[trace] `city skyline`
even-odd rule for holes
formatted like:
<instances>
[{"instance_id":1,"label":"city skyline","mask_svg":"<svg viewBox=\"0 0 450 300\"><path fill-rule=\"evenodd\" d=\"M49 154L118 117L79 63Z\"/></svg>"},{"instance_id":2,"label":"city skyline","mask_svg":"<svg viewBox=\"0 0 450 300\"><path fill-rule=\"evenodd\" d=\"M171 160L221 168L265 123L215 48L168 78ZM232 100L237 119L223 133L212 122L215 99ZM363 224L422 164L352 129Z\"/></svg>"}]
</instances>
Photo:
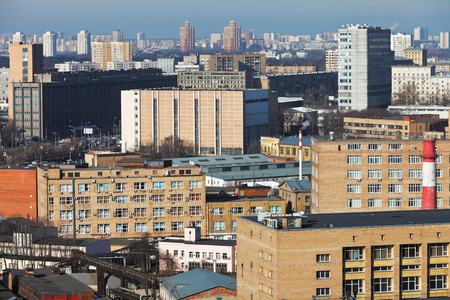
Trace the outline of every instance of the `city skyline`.
<instances>
[{"instance_id":1,"label":"city skyline","mask_svg":"<svg viewBox=\"0 0 450 300\"><path fill-rule=\"evenodd\" d=\"M116 29L122 30L126 39L135 39L136 33L143 32L150 38L170 38L177 39L179 35L179 28L187 20L196 28L196 37L201 38L209 38L210 33L223 33L223 29L232 19L242 27L242 32L250 30L258 34L269 32L299 35L335 31L342 25L364 23L393 29L394 32L413 33L413 29L418 26L427 26L431 35L439 35L439 31L449 31L446 15L450 8L450 2L446 0L401 0L393 1L383 0L372 3L354 0L323 0L314 2L304 1L284 0L281 6L265 0L258 2L257 6L252 2L245 2L233 0L226 2L226 6L219 6L215 3L205 0L196 0L194 4L178 0L159 2L149 2L142 0L135 0L133 5L123 6L118 0L88 2L84 0L66 3L62 6L51 0L45 0L37 2L25 0L23 1L9 1L3 4L3 15L0 24L4 34L20 31L26 34L42 34L49 30L65 32L65 36L75 36L80 30L88 30L92 35L105 34L109 35Z\"/></svg>"}]
</instances>

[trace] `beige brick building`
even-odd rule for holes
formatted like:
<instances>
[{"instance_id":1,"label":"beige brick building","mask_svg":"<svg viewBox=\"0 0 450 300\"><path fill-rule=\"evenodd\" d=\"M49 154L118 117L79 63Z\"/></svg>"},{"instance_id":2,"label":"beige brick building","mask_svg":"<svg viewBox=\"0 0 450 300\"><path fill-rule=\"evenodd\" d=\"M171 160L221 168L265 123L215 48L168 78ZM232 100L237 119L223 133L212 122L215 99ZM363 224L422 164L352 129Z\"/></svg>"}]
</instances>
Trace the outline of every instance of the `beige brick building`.
<instances>
[{"instance_id":1,"label":"beige brick building","mask_svg":"<svg viewBox=\"0 0 450 300\"><path fill-rule=\"evenodd\" d=\"M288 74L307 73L316 72L316 66L311 66L313 65L307 66L301 66L295 65L293 66L266 66L266 74Z\"/></svg>"},{"instance_id":2,"label":"beige brick building","mask_svg":"<svg viewBox=\"0 0 450 300\"><path fill-rule=\"evenodd\" d=\"M132 61L132 46L131 42L119 41L113 42L92 42L92 63L100 63L103 70L108 70L108 62L123 61Z\"/></svg>"},{"instance_id":3,"label":"beige brick building","mask_svg":"<svg viewBox=\"0 0 450 300\"><path fill-rule=\"evenodd\" d=\"M43 48L42 44L26 44L16 43L10 45L9 53L10 55L10 81L17 82L34 82L34 74L43 74Z\"/></svg>"},{"instance_id":4,"label":"beige brick building","mask_svg":"<svg viewBox=\"0 0 450 300\"><path fill-rule=\"evenodd\" d=\"M312 198L311 213L325 213L400 210L416 210L421 208L422 188L422 160L423 142L418 140L355 139L350 140L323 140L311 139L311 156L311 192ZM436 140L438 158L436 160L437 208L450 208L449 174L450 166L450 142L446 140Z\"/></svg>"},{"instance_id":5,"label":"beige brick building","mask_svg":"<svg viewBox=\"0 0 450 300\"><path fill-rule=\"evenodd\" d=\"M250 71L254 74L264 74L266 71L266 54L253 53L233 54L216 53L218 54L208 54L200 55L198 59L199 64L204 65L204 71L243 71L245 70Z\"/></svg>"},{"instance_id":6,"label":"beige brick building","mask_svg":"<svg viewBox=\"0 0 450 300\"><path fill-rule=\"evenodd\" d=\"M412 60L415 65L420 66L426 66L427 64L427 50L425 49L420 49L410 48L404 50L403 55L404 57Z\"/></svg>"},{"instance_id":7,"label":"beige brick building","mask_svg":"<svg viewBox=\"0 0 450 300\"><path fill-rule=\"evenodd\" d=\"M136 167L126 168L70 168L50 167L46 169L38 168L37 174L38 196L38 213L39 219L59 228L60 235L64 237L72 237L75 228L77 237L90 237L103 238L107 236L118 238L141 237L148 233L150 237L161 237L173 235L184 235L184 227L193 226L202 227L202 234L205 234L206 225L204 221L206 212L205 207L205 178L198 167L177 168L165 167L157 163L155 167L140 168Z\"/></svg>"},{"instance_id":8,"label":"beige brick building","mask_svg":"<svg viewBox=\"0 0 450 300\"><path fill-rule=\"evenodd\" d=\"M340 299L349 292L352 296L357 292L357 299L394 299L448 297L448 267L449 263L448 248L450 240L450 224L448 220L449 210L430 210L426 211L381 212L354 214L327 214L303 216L273 216L258 220L257 217L245 217L237 219L237 287L238 299L283 299L290 300L318 298L329 299Z\"/></svg>"}]
</instances>

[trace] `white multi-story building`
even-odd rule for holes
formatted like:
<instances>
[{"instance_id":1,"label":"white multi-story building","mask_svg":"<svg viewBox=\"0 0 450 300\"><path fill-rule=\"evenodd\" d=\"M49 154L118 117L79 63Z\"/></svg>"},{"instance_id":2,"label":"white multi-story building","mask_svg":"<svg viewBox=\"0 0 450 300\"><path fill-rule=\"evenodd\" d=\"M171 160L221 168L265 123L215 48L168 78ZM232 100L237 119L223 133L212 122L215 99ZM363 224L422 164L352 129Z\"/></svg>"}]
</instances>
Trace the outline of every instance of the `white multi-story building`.
<instances>
[{"instance_id":1,"label":"white multi-story building","mask_svg":"<svg viewBox=\"0 0 450 300\"><path fill-rule=\"evenodd\" d=\"M158 69L162 69L162 72L168 74L174 74L175 72L175 59L173 58L157 58L157 67Z\"/></svg>"},{"instance_id":2,"label":"white multi-story building","mask_svg":"<svg viewBox=\"0 0 450 300\"><path fill-rule=\"evenodd\" d=\"M0 110L5 111L9 110L8 109L8 84L10 76L10 68L6 68L2 67L4 68L0 68Z\"/></svg>"},{"instance_id":3,"label":"white multi-story building","mask_svg":"<svg viewBox=\"0 0 450 300\"><path fill-rule=\"evenodd\" d=\"M26 38L25 34L24 34L21 32L15 32L17 33L13 34L12 38L12 42L13 44L17 43L21 43L25 44L26 42Z\"/></svg>"},{"instance_id":4,"label":"white multi-story building","mask_svg":"<svg viewBox=\"0 0 450 300\"><path fill-rule=\"evenodd\" d=\"M47 31L43 36L43 56L46 57L53 57L55 56L57 51L56 46L56 37L55 33L51 32L52 31Z\"/></svg>"},{"instance_id":5,"label":"white multi-story building","mask_svg":"<svg viewBox=\"0 0 450 300\"><path fill-rule=\"evenodd\" d=\"M418 28L414 28L414 40L417 41L427 41L428 39L428 28L426 27L416 27Z\"/></svg>"},{"instance_id":6,"label":"white multi-story building","mask_svg":"<svg viewBox=\"0 0 450 300\"><path fill-rule=\"evenodd\" d=\"M449 32L440 32L440 40L439 47L442 49L449 49Z\"/></svg>"},{"instance_id":7,"label":"white multi-story building","mask_svg":"<svg viewBox=\"0 0 450 300\"><path fill-rule=\"evenodd\" d=\"M403 51L406 49L411 48L412 44L411 43L412 36L408 34L401 33L394 34L392 34L391 37L391 50L394 51L394 55L398 57L403 57Z\"/></svg>"},{"instance_id":8,"label":"white multi-story building","mask_svg":"<svg viewBox=\"0 0 450 300\"><path fill-rule=\"evenodd\" d=\"M391 76L391 72L390 29L386 29L374 26L364 25L348 25L339 29L339 73L338 77L339 95L339 108L346 110L362 110L372 107L384 107L390 104L391 89L390 84Z\"/></svg>"},{"instance_id":9,"label":"white multi-story building","mask_svg":"<svg viewBox=\"0 0 450 300\"><path fill-rule=\"evenodd\" d=\"M405 103L408 104L414 105L421 104L426 104L439 105L442 100L449 97L450 93L450 73L435 73L435 66L392 66L392 102L394 103L399 100L402 92L406 92L409 84L409 93L413 93L417 96L414 97L418 103Z\"/></svg>"},{"instance_id":10,"label":"white multi-story building","mask_svg":"<svg viewBox=\"0 0 450 300\"><path fill-rule=\"evenodd\" d=\"M55 64L55 68L58 69L58 72L80 72L85 71L87 72L95 69L99 69L101 68L101 64L100 63L82 62L70 61L72 62L67 62L59 64Z\"/></svg>"},{"instance_id":11,"label":"white multi-story building","mask_svg":"<svg viewBox=\"0 0 450 300\"><path fill-rule=\"evenodd\" d=\"M115 30L114 32L113 30L112 37L114 42L118 42L123 41L123 32L120 30Z\"/></svg>"},{"instance_id":12,"label":"white multi-story building","mask_svg":"<svg viewBox=\"0 0 450 300\"><path fill-rule=\"evenodd\" d=\"M89 54L91 53L91 37L90 33L85 30L81 30L77 35L77 53L78 55Z\"/></svg>"},{"instance_id":13,"label":"white multi-story building","mask_svg":"<svg viewBox=\"0 0 450 300\"><path fill-rule=\"evenodd\" d=\"M137 49L140 50L144 50L146 48L146 44L145 35L144 33L137 33Z\"/></svg>"},{"instance_id":14,"label":"white multi-story building","mask_svg":"<svg viewBox=\"0 0 450 300\"><path fill-rule=\"evenodd\" d=\"M338 64L339 52L338 50L327 50L326 53L326 71L329 72L338 72L339 62Z\"/></svg>"},{"instance_id":15,"label":"white multi-story building","mask_svg":"<svg viewBox=\"0 0 450 300\"><path fill-rule=\"evenodd\" d=\"M118 61L108 62L107 65L107 70L122 70L141 69L156 68L157 66L157 62L155 61L149 60L146 60L142 61Z\"/></svg>"}]
</instances>

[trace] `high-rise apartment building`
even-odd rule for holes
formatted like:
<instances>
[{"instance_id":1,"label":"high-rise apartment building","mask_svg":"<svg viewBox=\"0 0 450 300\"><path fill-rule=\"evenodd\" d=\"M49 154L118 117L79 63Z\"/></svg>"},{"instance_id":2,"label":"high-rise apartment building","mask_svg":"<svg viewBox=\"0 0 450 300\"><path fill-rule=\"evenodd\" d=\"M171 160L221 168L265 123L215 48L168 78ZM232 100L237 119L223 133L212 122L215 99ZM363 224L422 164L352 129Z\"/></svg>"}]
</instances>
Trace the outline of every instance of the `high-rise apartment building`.
<instances>
[{"instance_id":1,"label":"high-rise apartment building","mask_svg":"<svg viewBox=\"0 0 450 300\"><path fill-rule=\"evenodd\" d=\"M210 55L206 54L199 56L199 64L204 65L205 71L242 71L246 70L251 72L254 74L262 74L266 73L266 55L257 53L229 54L218 53Z\"/></svg>"},{"instance_id":2,"label":"high-rise apartment building","mask_svg":"<svg viewBox=\"0 0 450 300\"><path fill-rule=\"evenodd\" d=\"M26 42L26 38L25 34L24 34L21 32L15 32L17 33L13 34L12 38L12 42L13 44L17 43L21 43L25 44Z\"/></svg>"},{"instance_id":3,"label":"high-rise apartment building","mask_svg":"<svg viewBox=\"0 0 450 300\"><path fill-rule=\"evenodd\" d=\"M55 56L57 51L56 46L56 34L50 31L47 31L43 36L43 53L44 57L53 57Z\"/></svg>"},{"instance_id":4,"label":"high-rise apartment building","mask_svg":"<svg viewBox=\"0 0 450 300\"><path fill-rule=\"evenodd\" d=\"M426 27L416 27L418 28L414 28L414 41L427 41L428 39L428 28Z\"/></svg>"},{"instance_id":5,"label":"high-rise apartment building","mask_svg":"<svg viewBox=\"0 0 450 300\"><path fill-rule=\"evenodd\" d=\"M218 33L216 34L211 34L210 39L210 47L213 48L218 48L222 43L222 34Z\"/></svg>"},{"instance_id":6,"label":"high-rise apartment building","mask_svg":"<svg viewBox=\"0 0 450 300\"><path fill-rule=\"evenodd\" d=\"M326 53L326 71L329 72L338 72L339 60L339 51L337 50L327 50Z\"/></svg>"},{"instance_id":7,"label":"high-rise apartment building","mask_svg":"<svg viewBox=\"0 0 450 300\"><path fill-rule=\"evenodd\" d=\"M269 90L215 90L183 89L171 88L173 89L134 90L122 91L122 151L137 150L142 146L151 145L160 146L166 137L172 137L179 138L191 143L197 153L208 155L239 154L246 153L250 144L266 134L269 126Z\"/></svg>"},{"instance_id":8,"label":"high-rise apartment building","mask_svg":"<svg viewBox=\"0 0 450 300\"><path fill-rule=\"evenodd\" d=\"M449 49L449 32L440 32L440 40L439 47L442 49Z\"/></svg>"},{"instance_id":9,"label":"high-rise apartment building","mask_svg":"<svg viewBox=\"0 0 450 300\"><path fill-rule=\"evenodd\" d=\"M391 62L392 56L390 48L390 29L386 29L374 26L362 25L349 25L339 30L339 108L346 110L363 110L372 107L386 107L390 104L391 86Z\"/></svg>"},{"instance_id":10,"label":"high-rise apartment building","mask_svg":"<svg viewBox=\"0 0 450 300\"><path fill-rule=\"evenodd\" d=\"M110 42L112 43L104 42L92 42L92 63L101 63L102 69L107 70L107 62L118 61L132 61L132 46L131 42Z\"/></svg>"},{"instance_id":11,"label":"high-rise apartment building","mask_svg":"<svg viewBox=\"0 0 450 300\"><path fill-rule=\"evenodd\" d=\"M394 51L394 55L397 57L403 57L404 53L402 52L406 49L411 47L412 46L411 35L402 33L397 33L396 35L392 34L391 37L391 50Z\"/></svg>"},{"instance_id":12,"label":"high-rise apartment building","mask_svg":"<svg viewBox=\"0 0 450 300\"><path fill-rule=\"evenodd\" d=\"M236 26L236 22L234 21L230 21L228 26L224 27L223 44L225 52L234 53L232 52L237 52L241 51L241 28L240 26Z\"/></svg>"},{"instance_id":13,"label":"high-rise apartment building","mask_svg":"<svg viewBox=\"0 0 450 300\"><path fill-rule=\"evenodd\" d=\"M195 47L195 28L191 26L190 26L188 21L186 21L184 26L180 28L180 51L183 52L187 52L192 51Z\"/></svg>"},{"instance_id":14,"label":"high-rise apartment building","mask_svg":"<svg viewBox=\"0 0 450 300\"><path fill-rule=\"evenodd\" d=\"M117 29L118 30L113 31L112 36L114 42L118 42L123 41L123 32L121 30Z\"/></svg>"},{"instance_id":15,"label":"high-rise apartment building","mask_svg":"<svg viewBox=\"0 0 450 300\"><path fill-rule=\"evenodd\" d=\"M90 33L85 30L81 30L77 35L77 54L79 55L90 54L91 52L91 37Z\"/></svg>"},{"instance_id":16,"label":"high-rise apartment building","mask_svg":"<svg viewBox=\"0 0 450 300\"><path fill-rule=\"evenodd\" d=\"M145 34L141 32L139 33L137 33L137 49L140 50L144 50L146 47L146 43Z\"/></svg>"},{"instance_id":17,"label":"high-rise apartment building","mask_svg":"<svg viewBox=\"0 0 450 300\"><path fill-rule=\"evenodd\" d=\"M24 44L16 43L11 45L10 46L10 82L34 82L34 75L43 73L43 44Z\"/></svg>"}]
</instances>

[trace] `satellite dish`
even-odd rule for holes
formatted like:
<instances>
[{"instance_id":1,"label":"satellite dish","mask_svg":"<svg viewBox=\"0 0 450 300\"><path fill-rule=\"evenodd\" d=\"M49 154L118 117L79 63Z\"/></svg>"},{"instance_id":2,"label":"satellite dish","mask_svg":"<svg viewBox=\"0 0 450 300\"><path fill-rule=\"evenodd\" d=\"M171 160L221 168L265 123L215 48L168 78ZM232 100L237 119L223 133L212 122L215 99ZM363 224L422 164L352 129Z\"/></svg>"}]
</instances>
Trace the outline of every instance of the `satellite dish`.
<instances>
[{"instance_id":1,"label":"satellite dish","mask_svg":"<svg viewBox=\"0 0 450 300\"><path fill-rule=\"evenodd\" d=\"M189 162L190 165L194 166L195 164L195 162L191 160Z\"/></svg>"}]
</instances>

